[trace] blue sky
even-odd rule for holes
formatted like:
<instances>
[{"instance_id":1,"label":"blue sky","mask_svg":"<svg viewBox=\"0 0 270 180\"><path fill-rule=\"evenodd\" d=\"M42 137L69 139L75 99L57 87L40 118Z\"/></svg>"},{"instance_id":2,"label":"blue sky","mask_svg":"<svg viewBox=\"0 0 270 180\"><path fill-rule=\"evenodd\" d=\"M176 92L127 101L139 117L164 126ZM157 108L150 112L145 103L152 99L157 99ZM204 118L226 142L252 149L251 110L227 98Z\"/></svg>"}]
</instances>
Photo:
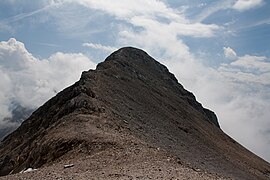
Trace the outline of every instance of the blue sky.
<instances>
[{"instance_id":1,"label":"blue sky","mask_svg":"<svg viewBox=\"0 0 270 180\"><path fill-rule=\"evenodd\" d=\"M216 112L223 130L242 144L270 162L270 123L269 119L270 93L270 3L266 0L199 0L183 0L179 1L169 0L139 0L135 1L121 0L110 1L106 0L39 0L35 1L1 0L0 5L0 74L3 80L0 84L0 119L9 115L14 101L26 107L34 108L39 106L62 89L79 79L81 71L93 68L114 50L124 46L134 46L145 50L156 59L166 65L177 77L180 83L195 94L198 100L205 106ZM4 122L0 121L0 125L5 126Z\"/></svg>"}]
</instances>

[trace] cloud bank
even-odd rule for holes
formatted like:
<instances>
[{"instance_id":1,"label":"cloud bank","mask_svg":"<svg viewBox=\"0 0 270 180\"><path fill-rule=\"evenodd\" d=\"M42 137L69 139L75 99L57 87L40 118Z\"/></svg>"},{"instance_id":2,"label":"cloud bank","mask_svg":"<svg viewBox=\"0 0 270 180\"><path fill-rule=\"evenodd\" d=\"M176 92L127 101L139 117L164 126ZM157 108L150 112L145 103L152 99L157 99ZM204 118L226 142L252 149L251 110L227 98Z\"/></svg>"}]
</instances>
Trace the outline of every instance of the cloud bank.
<instances>
[{"instance_id":1,"label":"cloud bank","mask_svg":"<svg viewBox=\"0 0 270 180\"><path fill-rule=\"evenodd\" d=\"M59 52L52 55L47 59L38 59L28 52L23 43L12 38L7 41L0 42L0 74L1 78L0 85L1 90L0 93L0 125L3 124L3 118L10 117L12 109L12 103L17 103L24 107L32 109L36 108L41 105L46 101L64 88L72 84L79 79L80 75L83 70L88 70L91 68L95 68L95 64L91 60L81 53L63 53Z\"/></svg>"},{"instance_id":2,"label":"cloud bank","mask_svg":"<svg viewBox=\"0 0 270 180\"><path fill-rule=\"evenodd\" d=\"M233 8L237 10L242 11L248 10L256 7L260 5L262 5L263 1L264 0L237 0L237 1L233 6Z\"/></svg>"}]
</instances>

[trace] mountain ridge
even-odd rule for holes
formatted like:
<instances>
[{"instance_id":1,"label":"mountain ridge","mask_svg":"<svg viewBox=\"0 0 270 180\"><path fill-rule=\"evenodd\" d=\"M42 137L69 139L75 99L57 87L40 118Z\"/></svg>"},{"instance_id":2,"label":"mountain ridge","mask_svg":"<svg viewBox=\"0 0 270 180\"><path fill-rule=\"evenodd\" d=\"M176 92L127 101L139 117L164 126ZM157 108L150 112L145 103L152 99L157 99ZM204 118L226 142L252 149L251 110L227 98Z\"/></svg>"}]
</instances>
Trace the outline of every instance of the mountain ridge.
<instances>
[{"instance_id":1,"label":"mountain ridge","mask_svg":"<svg viewBox=\"0 0 270 180\"><path fill-rule=\"evenodd\" d=\"M166 80L170 85L177 86L181 86L178 89L180 92L188 97L187 100L192 107L193 105L195 109L199 109L201 113L205 114L209 119L209 121L218 127L220 127L216 116L213 112L208 109L204 108L203 108L201 104L197 102L195 96L190 92L184 89L184 87L180 84L179 83L175 76L171 73L169 71L166 66L163 65L154 59L145 52L133 47L124 47L113 53L105 59L105 62L103 63L98 64L97 69L98 70L103 69L104 63L105 63L111 60L116 61L125 68L129 68L130 64L134 62L134 60L138 60L140 61L135 64L141 63L139 64L144 64L149 67L152 67L146 70L149 71L153 69L161 74L165 73L166 77L161 77ZM130 72L136 73L135 77L140 78L138 79L143 79L144 76L138 72L134 70L130 69L127 70ZM106 66L105 64L105 68L106 70Z\"/></svg>"},{"instance_id":2,"label":"mountain ridge","mask_svg":"<svg viewBox=\"0 0 270 180\"><path fill-rule=\"evenodd\" d=\"M205 109L196 100L195 96L183 88L165 66L159 63L142 50L130 47L125 47L113 53L103 62L97 65L97 69L83 72L79 81L59 93L34 112L18 129L3 140L0 146L0 175L5 175L22 171L29 167L37 168L50 166L55 162L63 160L67 161L72 157L91 157L100 154L105 154L108 159L98 156L99 163L113 158L107 154L116 154L114 158L120 158L118 166L123 168L129 162L128 167L134 165L129 157L117 155L130 150L134 161L144 162L145 155L141 152L152 152L148 155L153 159L145 160L154 166L156 162L163 161L161 157L169 155L172 162L169 166L186 167L208 173L202 175L208 177L208 174L224 178L243 179L268 179L270 171L269 164L244 148L221 131L215 115L212 111ZM107 165L101 165L96 169L101 169L107 166L111 167ZM166 168L157 166L165 173ZM165 152L161 154L157 149ZM139 166L134 169L139 171ZM139 153L135 150L139 148Z\"/></svg>"}]
</instances>

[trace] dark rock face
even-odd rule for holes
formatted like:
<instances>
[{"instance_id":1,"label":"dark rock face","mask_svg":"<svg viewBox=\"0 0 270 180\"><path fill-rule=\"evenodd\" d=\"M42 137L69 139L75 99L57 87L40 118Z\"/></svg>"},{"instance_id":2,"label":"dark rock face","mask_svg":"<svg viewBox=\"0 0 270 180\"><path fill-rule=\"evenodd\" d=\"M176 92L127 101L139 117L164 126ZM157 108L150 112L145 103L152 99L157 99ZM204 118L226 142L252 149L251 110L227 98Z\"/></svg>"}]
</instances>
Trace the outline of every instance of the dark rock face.
<instances>
[{"instance_id":1,"label":"dark rock face","mask_svg":"<svg viewBox=\"0 0 270 180\"><path fill-rule=\"evenodd\" d=\"M160 148L177 158L182 164L225 177L236 179L267 179L266 175L270 170L269 164L248 151L221 131L215 114L211 111L202 107L193 94L184 89L178 82L174 75L170 73L166 67L152 58L145 52L135 48L128 47L118 50L112 54L94 70L83 72L80 80L73 85L65 89L38 109L14 132L2 141L0 147L0 175L19 172L29 167L37 168L56 161L66 154L74 154L78 156L82 153L90 154L111 149L125 149L125 144L130 144L132 138L138 139L156 148Z\"/></svg>"},{"instance_id":2,"label":"dark rock face","mask_svg":"<svg viewBox=\"0 0 270 180\"><path fill-rule=\"evenodd\" d=\"M187 101L193 108L201 113L205 116L205 120L219 127L219 124L216 115L211 111L202 107L200 103L196 101L195 96L190 92L184 89L182 85L178 83L178 81L172 73L170 73L166 67L155 60L151 57L145 52L134 48L129 47L127 48L123 48L112 54L107 58L104 63L100 63L97 67L97 71L102 70L105 72L113 68L115 72L116 71L126 73L121 76L125 79L131 78L138 79L148 85L156 89L161 94L166 94L166 91L163 90L167 88L178 94L178 96ZM120 78L120 76L115 75L116 78ZM160 89L160 86L163 86L162 89Z\"/></svg>"}]
</instances>

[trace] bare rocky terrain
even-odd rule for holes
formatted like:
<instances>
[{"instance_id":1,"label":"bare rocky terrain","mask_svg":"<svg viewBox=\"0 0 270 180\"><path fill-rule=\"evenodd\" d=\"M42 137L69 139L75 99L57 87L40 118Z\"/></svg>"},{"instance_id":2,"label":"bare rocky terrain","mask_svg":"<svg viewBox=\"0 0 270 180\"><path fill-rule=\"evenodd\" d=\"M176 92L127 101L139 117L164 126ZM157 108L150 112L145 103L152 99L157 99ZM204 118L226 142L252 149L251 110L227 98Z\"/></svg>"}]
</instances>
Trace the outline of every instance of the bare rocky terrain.
<instances>
[{"instance_id":1,"label":"bare rocky terrain","mask_svg":"<svg viewBox=\"0 0 270 180\"><path fill-rule=\"evenodd\" d=\"M128 47L118 50L112 54L94 70L83 72L80 80L58 94L38 109L15 131L4 139L0 145L0 179L246 179L270 179L270 164L250 152L228 136L220 129L216 115L211 111L202 107L196 100L194 95L183 88L165 66L156 61L143 51L135 48ZM32 172L18 173L31 167L38 169ZM63 167L71 163L73 167L65 168Z\"/></svg>"}]
</instances>

